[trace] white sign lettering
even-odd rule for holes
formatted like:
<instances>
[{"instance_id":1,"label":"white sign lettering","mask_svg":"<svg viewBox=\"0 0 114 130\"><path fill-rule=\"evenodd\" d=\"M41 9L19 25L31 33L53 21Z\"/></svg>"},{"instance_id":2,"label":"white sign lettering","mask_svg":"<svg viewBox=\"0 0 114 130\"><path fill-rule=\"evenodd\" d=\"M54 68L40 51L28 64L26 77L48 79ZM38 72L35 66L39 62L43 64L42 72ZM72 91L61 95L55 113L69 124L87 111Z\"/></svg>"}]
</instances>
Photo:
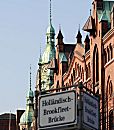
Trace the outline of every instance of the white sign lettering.
<instances>
[{"instance_id":1,"label":"white sign lettering","mask_svg":"<svg viewBox=\"0 0 114 130\"><path fill-rule=\"evenodd\" d=\"M76 101L77 103L76 96L76 92L74 91L65 91L67 92L57 93L41 96L39 99L39 127L47 127L59 125L63 125L67 123L73 123L75 122L76 124Z\"/></svg>"}]
</instances>

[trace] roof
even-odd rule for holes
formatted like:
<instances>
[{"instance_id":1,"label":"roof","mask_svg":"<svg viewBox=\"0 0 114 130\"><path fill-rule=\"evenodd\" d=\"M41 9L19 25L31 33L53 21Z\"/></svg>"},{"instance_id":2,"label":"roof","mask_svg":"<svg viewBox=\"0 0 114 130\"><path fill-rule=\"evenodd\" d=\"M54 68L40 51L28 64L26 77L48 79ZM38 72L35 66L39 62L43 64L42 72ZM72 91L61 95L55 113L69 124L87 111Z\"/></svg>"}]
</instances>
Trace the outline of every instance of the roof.
<instances>
[{"instance_id":1,"label":"roof","mask_svg":"<svg viewBox=\"0 0 114 130\"><path fill-rule=\"evenodd\" d=\"M60 62L67 62L67 59L64 53L60 52L59 54L59 58Z\"/></svg>"},{"instance_id":2,"label":"roof","mask_svg":"<svg viewBox=\"0 0 114 130\"><path fill-rule=\"evenodd\" d=\"M92 17L93 16L89 16L89 17L86 22L83 28L84 31L88 31L96 28L94 26L94 21Z\"/></svg>"},{"instance_id":3,"label":"roof","mask_svg":"<svg viewBox=\"0 0 114 130\"><path fill-rule=\"evenodd\" d=\"M16 119L16 115L11 113L6 113L5 113L1 115L0 116L0 120L4 120L2 119L6 120L9 119L10 115L11 114L11 119Z\"/></svg>"},{"instance_id":4,"label":"roof","mask_svg":"<svg viewBox=\"0 0 114 130\"><path fill-rule=\"evenodd\" d=\"M32 90L30 89L27 94L27 97L34 97L34 94Z\"/></svg>"},{"instance_id":5,"label":"roof","mask_svg":"<svg viewBox=\"0 0 114 130\"><path fill-rule=\"evenodd\" d=\"M20 124L23 124L32 123L34 115L34 112L32 111L28 111L26 110L22 115L20 119Z\"/></svg>"},{"instance_id":6,"label":"roof","mask_svg":"<svg viewBox=\"0 0 114 130\"><path fill-rule=\"evenodd\" d=\"M112 8L114 4L114 0L103 0L103 9L101 10L97 10L98 19L99 21L103 20L107 20L109 24L111 22L110 19L110 15Z\"/></svg>"},{"instance_id":7,"label":"roof","mask_svg":"<svg viewBox=\"0 0 114 130\"><path fill-rule=\"evenodd\" d=\"M52 25L53 24L50 24L47 29L47 34L55 34L55 31Z\"/></svg>"}]
</instances>

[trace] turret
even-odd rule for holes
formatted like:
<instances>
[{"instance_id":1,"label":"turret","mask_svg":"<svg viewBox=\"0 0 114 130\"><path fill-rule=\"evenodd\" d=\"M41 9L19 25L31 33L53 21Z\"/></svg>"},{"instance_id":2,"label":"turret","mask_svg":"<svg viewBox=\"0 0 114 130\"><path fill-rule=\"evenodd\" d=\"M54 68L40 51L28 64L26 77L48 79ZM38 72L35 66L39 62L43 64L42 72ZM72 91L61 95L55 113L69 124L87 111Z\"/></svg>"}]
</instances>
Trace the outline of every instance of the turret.
<instances>
[{"instance_id":1,"label":"turret","mask_svg":"<svg viewBox=\"0 0 114 130\"><path fill-rule=\"evenodd\" d=\"M63 36L60 28L59 31L59 32L57 36L57 49L59 52L63 52L64 49Z\"/></svg>"},{"instance_id":2,"label":"turret","mask_svg":"<svg viewBox=\"0 0 114 130\"><path fill-rule=\"evenodd\" d=\"M84 42L85 44L85 54L89 49L90 51L90 40L88 35L87 34Z\"/></svg>"},{"instance_id":3,"label":"turret","mask_svg":"<svg viewBox=\"0 0 114 130\"><path fill-rule=\"evenodd\" d=\"M33 102L34 96L33 92L31 88L31 66L30 68L30 87L26 97L26 109L24 113L22 115L20 119L20 130L27 129L27 130L31 130L31 123L33 122L34 116L34 107L33 109L34 103Z\"/></svg>"},{"instance_id":4,"label":"turret","mask_svg":"<svg viewBox=\"0 0 114 130\"><path fill-rule=\"evenodd\" d=\"M82 43L82 36L80 32L80 28L78 31L77 37L76 35L77 41L77 43Z\"/></svg>"},{"instance_id":5,"label":"turret","mask_svg":"<svg viewBox=\"0 0 114 130\"><path fill-rule=\"evenodd\" d=\"M47 44L51 44L54 45L55 39L55 31L52 25L51 11L51 0L50 1L50 20L49 27L48 25L46 36L47 34Z\"/></svg>"}]
</instances>

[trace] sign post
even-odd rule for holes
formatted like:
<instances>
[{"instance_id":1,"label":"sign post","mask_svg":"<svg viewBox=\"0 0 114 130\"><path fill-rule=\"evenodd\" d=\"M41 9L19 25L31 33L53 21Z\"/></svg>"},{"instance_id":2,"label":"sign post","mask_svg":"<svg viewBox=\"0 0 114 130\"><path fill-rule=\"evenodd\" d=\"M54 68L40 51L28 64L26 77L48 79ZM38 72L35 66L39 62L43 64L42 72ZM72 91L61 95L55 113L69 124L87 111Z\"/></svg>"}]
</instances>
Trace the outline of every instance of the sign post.
<instances>
[{"instance_id":1,"label":"sign post","mask_svg":"<svg viewBox=\"0 0 114 130\"><path fill-rule=\"evenodd\" d=\"M77 122L77 98L76 93L73 89L72 91L66 91L59 93L48 94L43 96L40 96L39 99L39 128L44 128L64 126L72 124L76 124Z\"/></svg>"}]
</instances>

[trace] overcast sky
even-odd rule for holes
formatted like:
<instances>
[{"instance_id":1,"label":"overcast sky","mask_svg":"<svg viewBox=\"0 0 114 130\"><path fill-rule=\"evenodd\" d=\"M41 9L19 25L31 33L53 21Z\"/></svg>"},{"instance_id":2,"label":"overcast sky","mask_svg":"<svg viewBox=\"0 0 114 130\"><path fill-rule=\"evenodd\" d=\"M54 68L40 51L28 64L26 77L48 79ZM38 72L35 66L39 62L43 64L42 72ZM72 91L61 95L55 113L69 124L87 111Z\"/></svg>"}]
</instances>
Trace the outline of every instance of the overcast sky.
<instances>
[{"instance_id":1,"label":"overcast sky","mask_svg":"<svg viewBox=\"0 0 114 130\"><path fill-rule=\"evenodd\" d=\"M49 24L49 0L0 0L0 114L10 112L16 113L16 109L25 109L26 103L26 95L29 88L29 75L30 71L29 69L31 63L32 71L32 90L35 91L35 86L36 74L38 66L38 61L40 49L40 43L42 47L42 53L45 47L46 35L46 31ZM59 25L60 23L65 43L76 43L76 37L77 33L80 23L80 28L82 28L88 17L90 13L91 4L93 0L52 0L52 23L56 33L58 33ZM85 35L83 31L81 30L82 34Z\"/></svg>"}]
</instances>

